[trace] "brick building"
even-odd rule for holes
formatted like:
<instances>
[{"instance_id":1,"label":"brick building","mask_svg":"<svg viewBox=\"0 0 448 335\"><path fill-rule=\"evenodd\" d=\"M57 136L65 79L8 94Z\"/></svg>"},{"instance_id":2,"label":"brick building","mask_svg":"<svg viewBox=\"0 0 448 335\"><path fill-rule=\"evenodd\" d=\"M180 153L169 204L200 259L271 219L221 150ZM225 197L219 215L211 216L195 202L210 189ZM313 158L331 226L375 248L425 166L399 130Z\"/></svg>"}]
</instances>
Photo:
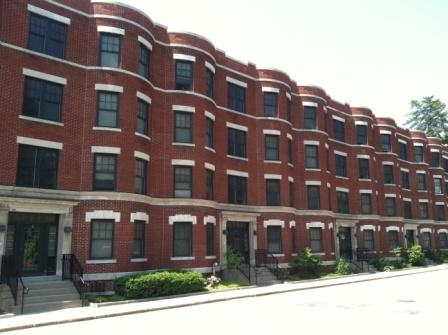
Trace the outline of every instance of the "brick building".
<instances>
[{"instance_id":1,"label":"brick building","mask_svg":"<svg viewBox=\"0 0 448 335\"><path fill-rule=\"evenodd\" d=\"M268 249L284 267L300 249L309 246L329 265L341 256L354 257L353 250L364 248L380 256L387 256L394 247L418 242L426 249L448 249L446 210L447 203L448 149L436 138L427 138L424 133L400 128L392 119L376 117L368 108L357 108L335 101L320 87L300 86L286 74L278 70L264 69L229 58L203 37L186 33L170 33L137 9L109 1L89 1L1 0L0 51L0 135L0 257L14 256L17 267L24 276L61 275L63 254L74 254L83 266L86 280L109 280L123 273L168 268L192 268L209 273L214 262L223 264L225 251L231 247L241 252L247 261L254 263L256 249Z\"/></svg>"}]
</instances>

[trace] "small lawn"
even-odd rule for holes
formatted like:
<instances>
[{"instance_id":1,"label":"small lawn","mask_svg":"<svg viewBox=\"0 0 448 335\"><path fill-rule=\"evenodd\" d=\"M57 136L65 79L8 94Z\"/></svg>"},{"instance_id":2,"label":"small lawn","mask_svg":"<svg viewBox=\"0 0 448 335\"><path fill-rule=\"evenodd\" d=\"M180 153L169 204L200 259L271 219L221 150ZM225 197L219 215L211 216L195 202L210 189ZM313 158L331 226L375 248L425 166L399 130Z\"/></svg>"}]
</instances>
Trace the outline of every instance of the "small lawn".
<instances>
[{"instance_id":1,"label":"small lawn","mask_svg":"<svg viewBox=\"0 0 448 335\"><path fill-rule=\"evenodd\" d=\"M207 289L210 291L224 290L237 288L247 286L249 286L249 283L245 281L237 280L230 280L228 281L222 281L214 288L207 286Z\"/></svg>"}]
</instances>

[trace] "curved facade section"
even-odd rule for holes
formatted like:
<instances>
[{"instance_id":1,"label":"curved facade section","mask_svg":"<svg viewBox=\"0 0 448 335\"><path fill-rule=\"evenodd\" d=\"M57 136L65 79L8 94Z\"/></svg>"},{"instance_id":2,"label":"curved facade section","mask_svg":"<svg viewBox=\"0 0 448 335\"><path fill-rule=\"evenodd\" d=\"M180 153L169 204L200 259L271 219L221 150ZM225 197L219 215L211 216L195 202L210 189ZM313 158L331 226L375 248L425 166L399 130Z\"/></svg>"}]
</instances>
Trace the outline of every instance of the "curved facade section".
<instances>
[{"instance_id":1,"label":"curved facade section","mask_svg":"<svg viewBox=\"0 0 448 335\"><path fill-rule=\"evenodd\" d=\"M170 268L192 268L209 273L213 263L224 264L226 251L231 247L243 254L246 262L254 263L257 250L268 250L285 268L300 249L309 246L330 265L340 256L356 259L356 249L363 248L380 256L389 256L394 247L420 243L426 249L448 249L446 212L447 198L448 149L439 139L427 138L424 133L400 128L393 119L376 117L369 108L353 107L333 100L323 89L316 86L300 86L285 73L274 69L261 69L228 57L205 38L191 33L170 33L137 9L117 3L94 1L33 1L1 1L1 11L8 14L0 32L0 55L3 63L0 86L5 102L0 108L5 121L0 124L3 140L0 146L0 228L0 255L13 258L22 274L28 276L62 274L62 254L74 254L84 267L86 280L110 280L125 273ZM36 249L32 259L22 251L26 247ZM41 249L37 248L30 236L41 241Z\"/></svg>"}]
</instances>

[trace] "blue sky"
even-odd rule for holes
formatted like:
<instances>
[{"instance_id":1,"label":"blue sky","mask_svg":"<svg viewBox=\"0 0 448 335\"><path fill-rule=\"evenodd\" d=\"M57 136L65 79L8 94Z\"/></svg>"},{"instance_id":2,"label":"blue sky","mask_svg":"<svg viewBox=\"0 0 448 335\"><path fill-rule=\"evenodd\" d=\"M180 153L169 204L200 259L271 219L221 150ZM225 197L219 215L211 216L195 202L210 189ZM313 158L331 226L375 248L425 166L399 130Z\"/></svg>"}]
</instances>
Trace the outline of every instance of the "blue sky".
<instances>
[{"instance_id":1,"label":"blue sky","mask_svg":"<svg viewBox=\"0 0 448 335\"><path fill-rule=\"evenodd\" d=\"M255 63L258 68L276 68L284 71L300 85L319 85L335 100L348 103L354 107L364 106L371 108L377 116L386 116L394 118L402 126L409 111L410 100L432 95L448 104L448 0L279 0L275 1L261 0L254 1L234 0L119 0L145 12L154 21L168 27L168 31L188 31L204 36L228 55L241 61Z\"/></svg>"}]
</instances>

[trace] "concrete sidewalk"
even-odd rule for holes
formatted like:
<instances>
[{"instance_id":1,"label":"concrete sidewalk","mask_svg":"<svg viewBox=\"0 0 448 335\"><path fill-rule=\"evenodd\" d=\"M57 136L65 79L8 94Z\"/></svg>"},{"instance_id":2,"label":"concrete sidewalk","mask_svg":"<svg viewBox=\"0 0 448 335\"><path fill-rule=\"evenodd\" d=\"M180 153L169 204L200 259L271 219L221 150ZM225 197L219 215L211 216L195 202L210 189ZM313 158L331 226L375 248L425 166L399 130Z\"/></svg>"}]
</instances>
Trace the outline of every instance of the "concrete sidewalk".
<instances>
[{"instance_id":1,"label":"concrete sidewalk","mask_svg":"<svg viewBox=\"0 0 448 335\"><path fill-rule=\"evenodd\" d=\"M444 271L448 270L448 265L443 264L428 267L398 270L391 272L379 272L371 274L358 274L325 279L320 279L291 282L269 286L255 287L251 287L221 291L200 293L165 298L96 304L92 304L88 307L74 308L42 313L0 318L0 332L4 332L42 326L80 321L153 311L215 302L274 294L339 285L404 276L433 271Z\"/></svg>"}]
</instances>

